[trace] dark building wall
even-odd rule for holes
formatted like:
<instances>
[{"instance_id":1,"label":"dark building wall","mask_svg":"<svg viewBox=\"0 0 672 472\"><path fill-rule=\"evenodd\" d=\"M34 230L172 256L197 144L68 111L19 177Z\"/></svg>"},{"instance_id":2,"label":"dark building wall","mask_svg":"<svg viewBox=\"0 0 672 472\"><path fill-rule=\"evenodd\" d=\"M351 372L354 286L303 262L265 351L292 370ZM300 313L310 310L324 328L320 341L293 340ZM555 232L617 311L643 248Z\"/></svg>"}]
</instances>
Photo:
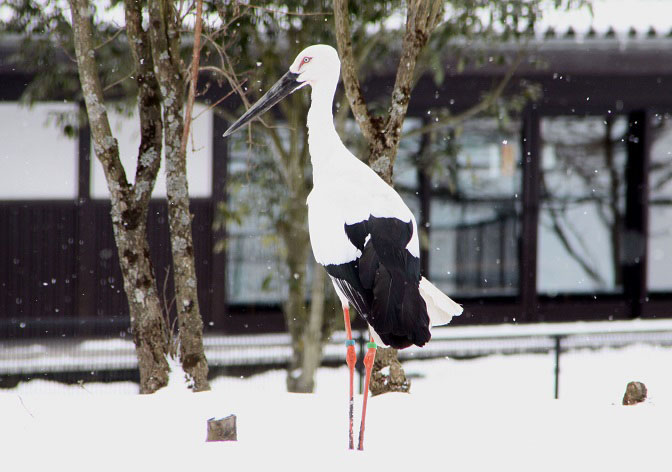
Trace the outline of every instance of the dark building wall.
<instances>
[{"instance_id":1,"label":"dark building wall","mask_svg":"<svg viewBox=\"0 0 672 472\"><path fill-rule=\"evenodd\" d=\"M538 103L528 105L520 116L520 141L521 195L517 203L517 220L463 228L458 237L461 261L469 270L461 274L463 284L478 285L483 273L509 282L518 289L515 294L471 295L458 299L465 307L465 315L453 321L457 324L615 319L672 315L672 294L648 291L646 276L647 245L640 246L640 253L623 258L617 270L622 271L622 284L612 293L589 294L565 293L551 295L538 292L539 217L544 196L540 188L542 153L541 119L557 116L606 116L614 112L628 120L630 143L627 148L625 212L625 231L647 241L649 202L647 196L650 135L647 130L654 113L672 113L672 94L665 93L672 81L672 61L662 60L672 51L667 42L658 49L632 48L578 47L567 42L564 49L546 49L541 56L550 63L544 70L525 65L512 80L533 80L540 84L544 94ZM81 132L79 150L79 197L77 201L24 201L0 202L0 337L76 334L116 334L128 328L126 303L109 218L109 203L89 199L90 162L88 136ZM192 200L199 299L207 330L234 333L284 330L284 324L279 306L229 306L226 292L226 255L213 250L216 241L226 236L226 229L213 230L212 224L218 202L226 201L226 144L219 138L227 125L218 117L213 122L213 197ZM414 92L409 109L412 116L424 117L429 109L444 106L454 99L454 112L466 109L490 89L503 69L467 70L463 75L449 74L443 84L435 85L429 77L422 78ZM170 258L165 202L154 201L150 209L148 227L153 261L161 294ZM493 271L492 252L479 251L482 244L501 247L514 241L517 274ZM16 100L30 77L5 71L8 87L3 88L3 100ZM420 208L428 208L428 201L442 197L440 190L425 188ZM383 81L374 78L364 89L384 91ZM227 92L211 87L209 98L219 98ZM169 282L165 288L165 302L171 304L172 288Z\"/></svg>"}]
</instances>

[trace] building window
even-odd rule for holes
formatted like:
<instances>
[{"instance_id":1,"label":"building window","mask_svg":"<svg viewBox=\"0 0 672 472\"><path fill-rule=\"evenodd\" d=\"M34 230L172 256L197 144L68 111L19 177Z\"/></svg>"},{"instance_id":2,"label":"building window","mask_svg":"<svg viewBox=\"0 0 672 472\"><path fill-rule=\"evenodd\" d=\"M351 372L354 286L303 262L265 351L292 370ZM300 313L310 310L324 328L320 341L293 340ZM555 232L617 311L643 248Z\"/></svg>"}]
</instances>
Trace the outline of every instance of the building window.
<instances>
[{"instance_id":1,"label":"building window","mask_svg":"<svg viewBox=\"0 0 672 472\"><path fill-rule=\"evenodd\" d=\"M422 223L422 168L429 177L429 215L424 215L427 224L425 230L420 228L420 245L429 262L429 278L446 292L462 296L515 295L518 291L518 244L520 225L521 170L520 155L520 122L505 124L493 119L471 120L457 131L426 136L409 136L402 139L394 169L394 186L416 217L419 227ZM276 165L271 156L272 146L263 146L263 136L255 135L252 149L246 135L241 133L230 137L228 176L227 264L229 304L259 303L278 303L286 298L286 270L280 255L283 247L274 230L272 222L282 208L279 202L283 196L278 194L284 187L273 170ZM404 133L422 125L422 120L410 118L404 123ZM367 152L353 143L350 147L356 155Z\"/></svg>"},{"instance_id":2,"label":"building window","mask_svg":"<svg viewBox=\"0 0 672 472\"><path fill-rule=\"evenodd\" d=\"M672 115L655 115L652 121L652 140L650 152L649 197L649 232L647 274L649 291L672 291L672 225Z\"/></svg>"},{"instance_id":3,"label":"building window","mask_svg":"<svg viewBox=\"0 0 672 472\"><path fill-rule=\"evenodd\" d=\"M77 195L78 176L77 145L76 137L68 136L65 130L70 129L72 134L76 128L77 106L65 103L42 102L29 107L15 103L0 103L0 128L3 136L0 148L0 200L69 199L75 199Z\"/></svg>"},{"instance_id":4,"label":"building window","mask_svg":"<svg viewBox=\"0 0 672 472\"><path fill-rule=\"evenodd\" d=\"M432 280L446 292L460 296L513 295L518 293L519 268L518 263L518 241L520 226L521 170L520 153L520 123L516 121L504 123L495 119L469 120L458 129L435 138L431 147L437 166L432 170L431 189L432 196L429 223L428 253L430 262L429 273Z\"/></svg>"},{"instance_id":5,"label":"building window","mask_svg":"<svg viewBox=\"0 0 672 472\"><path fill-rule=\"evenodd\" d=\"M229 149L227 190L228 208L226 217L227 235L226 249L227 259L227 295L229 304L279 304L287 298L286 269L280 256L282 244L273 226L273 220L281 209L277 193L284 191L284 183L276 181L275 162L271 155L271 147L259 144L268 141L263 133L254 133L255 145L250 146L247 132L239 132L229 137Z\"/></svg>"},{"instance_id":6,"label":"building window","mask_svg":"<svg viewBox=\"0 0 672 472\"><path fill-rule=\"evenodd\" d=\"M539 219L538 262L538 293L550 295L561 293L611 293L622 291L622 272L621 268L623 223L625 212L625 178L627 119L623 117L561 117L545 118L541 120L542 148L541 179L541 203Z\"/></svg>"}]
</instances>

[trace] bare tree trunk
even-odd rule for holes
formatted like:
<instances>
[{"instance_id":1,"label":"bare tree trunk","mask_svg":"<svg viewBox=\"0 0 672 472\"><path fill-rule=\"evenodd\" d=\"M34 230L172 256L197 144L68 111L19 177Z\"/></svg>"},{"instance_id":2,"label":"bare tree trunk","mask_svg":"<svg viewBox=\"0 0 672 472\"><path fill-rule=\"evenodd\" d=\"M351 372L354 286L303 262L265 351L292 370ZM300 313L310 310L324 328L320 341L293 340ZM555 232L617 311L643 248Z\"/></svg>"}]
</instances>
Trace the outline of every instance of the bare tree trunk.
<instances>
[{"instance_id":1,"label":"bare tree trunk","mask_svg":"<svg viewBox=\"0 0 672 472\"><path fill-rule=\"evenodd\" d=\"M117 217L115 209L118 205L113 197L112 202L112 216L118 250L120 254L120 261L124 282L124 288L128 298L132 332L135 345L140 375L140 393L152 393L167 385L169 368L166 357L168 353L168 342L167 329L156 287L154 272L151 264L146 236L146 208L139 218L144 221L133 233L120 230L130 222L126 219Z\"/></svg>"},{"instance_id":2,"label":"bare tree trunk","mask_svg":"<svg viewBox=\"0 0 672 472\"><path fill-rule=\"evenodd\" d=\"M348 14L348 0L334 0L334 9L337 43L342 65L342 76L347 97L356 120L369 145L369 166L387 182L392 184L392 174L401 135L401 131L410 100L411 93L417 60L441 18L442 3L430 0L409 0L407 5L406 28L403 38L401 54L397 70L388 113L383 117L375 118L370 114L357 79L357 69L351 42Z\"/></svg>"},{"instance_id":3,"label":"bare tree trunk","mask_svg":"<svg viewBox=\"0 0 672 472\"><path fill-rule=\"evenodd\" d=\"M311 187L305 172L309 157L307 132L297 130L304 129L305 103L300 96L294 95L290 100L280 104L280 108L286 118L290 128L298 131L291 133L288 142L283 141L273 127L267 128L267 133L277 154L277 167L283 182L287 185L288 193L283 196L284 208L282 218L274 223L284 245L285 263L289 273L288 283L289 287L288 299L283 308L286 324L291 337L292 347L292 357L288 366L286 383L288 391L300 393L313 393L315 372L321 363L323 343L332 327L332 323L325 323L324 305L325 301L324 280L325 274L323 268L315 262L314 278L311 288L311 305L309 310L306 303L306 276L307 262L310 255L310 241L307 226L307 207L305 203Z\"/></svg>"},{"instance_id":4,"label":"bare tree trunk","mask_svg":"<svg viewBox=\"0 0 672 472\"><path fill-rule=\"evenodd\" d=\"M118 145L112 134L106 110L93 47L92 15L93 11L88 0L70 0L74 38L79 74L96 155L103 167L110 194L112 221L129 308L131 325L138 360L141 393L152 393L167 384L169 367L166 358L168 347L166 327L159 299L146 236L146 220L149 201L159 167L161 150L161 131L160 106L157 97L157 84L151 69L151 56L148 48L141 46L133 49L139 87L139 108L141 124L141 142L134 186L129 184L119 157ZM127 14L131 20L136 19L137 23L132 23L127 31L130 43L140 43L139 14L138 10L128 10Z\"/></svg>"},{"instance_id":5,"label":"bare tree trunk","mask_svg":"<svg viewBox=\"0 0 672 472\"><path fill-rule=\"evenodd\" d=\"M370 382L370 391L373 396L384 393L393 392L410 393L411 381L406 376L401 364L398 359L398 350L391 348L385 348L377 350ZM389 374L383 373L383 369L389 367Z\"/></svg>"},{"instance_id":6,"label":"bare tree trunk","mask_svg":"<svg viewBox=\"0 0 672 472\"><path fill-rule=\"evenodd\" d=\"M161 86L165 128L164 135L166 163L166 181L170 232L173 261L179 336L179 353L183 370L188 375L194 391L210 390L207 378L208 367L203 348L203 325L197 295L197 282L195 270L188 188L186 172L186 153L182 151L182 142L184 131L183 111L184 101L184 84L179 52L180 40L180 26L173 2L166 0L152 0L149 7L150 19L150 37L155 59L155 70Z\"/></svg>"},{"instance_id":7,"label":"bare tree trunk","mask_svg":"<svg viewBox=\"0 0 672 472\"><path fill-rule=\"evenodd\" d=\"M315 374L321 363L322 358L324 314L325 302L325 276L326 272L322 266L318 263L314 261L313 268L313 276L311 290L311 303L307 321L303 328L303 332L301 336L303 349L302 356L299 362L299 375L295 378L294 385L294 391L309 392L313 392L315 387Z\"/></svg>"},{"instance_id":8,"label":"bare tree trunk","mask_svg":"<svg viewBox=\"0 0 672 472\"><path fill-rule=\"evenodd\" d=\"M611 213L611 220L606 220L605 225L610 228L611 245L612 258L613 282L616 287L620 286L623 282L623 274L621 268L621 237L623 230L623 217L619 205L619 199L621 187L621 180L615 164L614 152L612 139L613 121L612 117L608 116L605 121L605 163L609 173L610 178L609 187L609 201L608 206Z\"/></svg>"},{"instance_id":9,"label":"bare tree trunk","mask_svg":"<svg viewBox=\"0 0 672 472\"><path fill-rule=\"evenodd\" d=\"M305 382L300 383L301 370L305 353L305 346L303 342L303 333L305 329L308 316L308 310L306 304L305 280L306 276L306 265L308 257L309 238L305 226L307 211L304 204L305 199L292 199L286 214L286 220L278 225L279 232L283 240L286 252L286 262L289 273L288 281L289 289L288 298L283 309L292 344L292 358L288 367L287 378L287 388L289 392L307 393L311 390L304 390Z\"/></svg>"}]
</instances>

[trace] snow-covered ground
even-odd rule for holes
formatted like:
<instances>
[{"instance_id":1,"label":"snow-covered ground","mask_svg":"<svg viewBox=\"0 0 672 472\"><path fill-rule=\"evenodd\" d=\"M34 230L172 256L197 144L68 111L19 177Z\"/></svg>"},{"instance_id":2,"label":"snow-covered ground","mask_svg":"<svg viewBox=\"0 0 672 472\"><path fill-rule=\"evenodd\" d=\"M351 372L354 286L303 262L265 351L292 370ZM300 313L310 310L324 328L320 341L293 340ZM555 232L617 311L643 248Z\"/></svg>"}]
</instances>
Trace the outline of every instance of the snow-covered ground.
<instances>
[{"instance_id":1,"label":"snow-covered ground","mask_svg":"<svg viewBox=\"0 0 672 472\"><path fill-rule=\"evenodd\" d=\"M36 381L25 383L12 390L0 391L0 454L2 470L130 470L337 470L375 467L390 470L418 470L422 468L459 471L514 470L670 470L669 433L672 422L672 348L641 345L618 349L582 350L564 353L561 366L560 400L553 400L553 358L551 354L492 356L469 360L446 359L405 362L406 373L413 376L412 394L386 394L370 399L364 452L347 451L347 369L320 369L315 395L288 394L284 390L284 371L274 371L244 379L220 377L212 382L213 391L194 395L184 390L178 374L169 387L152 396L139 396L133 383L65 385ZM206 419L232 413L238 417L238 442L227 443L205 443ZM650 400L633 407L620 406L626 383L637 379L647 384ZM362 398L356 398L357 414Z\"/></svg>"}]
</instances>

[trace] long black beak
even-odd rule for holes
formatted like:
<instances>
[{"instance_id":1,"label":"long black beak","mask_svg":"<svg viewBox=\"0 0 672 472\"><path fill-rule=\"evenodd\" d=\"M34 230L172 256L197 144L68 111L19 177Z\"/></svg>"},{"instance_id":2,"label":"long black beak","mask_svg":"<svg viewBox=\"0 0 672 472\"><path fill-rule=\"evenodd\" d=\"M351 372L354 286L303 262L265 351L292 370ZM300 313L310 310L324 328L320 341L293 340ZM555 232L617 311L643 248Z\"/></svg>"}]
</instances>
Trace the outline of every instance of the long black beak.
<instances>
[{"instance_id":1,"label":"long black beak","mask_svg":"<svg viewBox=\"0 0 672 472\"><path fill-rule=\"evenodd\" d=\"M289 71L284 75L251 107L233 124L229 127L223 135L223 137L227 137L252 120L267 111L284 98L306 83L295 80L300 75Z\"/></svg>"}]
</instances>

